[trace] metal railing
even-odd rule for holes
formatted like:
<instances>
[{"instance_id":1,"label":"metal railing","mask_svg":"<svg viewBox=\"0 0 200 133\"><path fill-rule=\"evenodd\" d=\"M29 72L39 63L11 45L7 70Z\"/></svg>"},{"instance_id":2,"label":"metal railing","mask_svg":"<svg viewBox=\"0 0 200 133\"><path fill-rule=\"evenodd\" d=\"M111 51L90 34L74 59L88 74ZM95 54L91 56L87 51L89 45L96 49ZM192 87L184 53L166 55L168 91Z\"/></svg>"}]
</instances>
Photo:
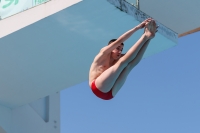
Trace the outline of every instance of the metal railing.
<instances>
[{"instance_id":1,"label":"metal railing","mask_svg":"<svg viewBox=\"0 0 200 133\"><path fill-rule=\"evenodd\" d=\"M141 22L148 18L153 18L151 17L145 13L140 10L139 9L139 0L136 1L136 4L133 4L129 3L125 0L106 0L110 3L122 11L127 13L128 14L132 16L137 20L140 22ZM167 27L161 23L155 20L157 25L159 25L158 30L158 32L167 38L171 40L176 43L178 43L178 33L175 32Z\"/></svg>"}]
</instances>

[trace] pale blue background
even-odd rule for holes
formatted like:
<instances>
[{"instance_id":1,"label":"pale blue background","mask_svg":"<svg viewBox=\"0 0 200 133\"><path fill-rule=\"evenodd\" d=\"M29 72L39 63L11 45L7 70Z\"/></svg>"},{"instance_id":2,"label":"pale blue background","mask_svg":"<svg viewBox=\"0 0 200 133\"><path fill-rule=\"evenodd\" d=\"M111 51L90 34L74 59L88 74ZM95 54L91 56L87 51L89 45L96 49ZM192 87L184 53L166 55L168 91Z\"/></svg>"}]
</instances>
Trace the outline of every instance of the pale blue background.
<instances>
[{"instance_id":1,"label":"pale blue background","mask_svg":"<svg viewBox=\"0 0 200 133\"><path fill-rule=\"evenodd\" d=\"M115 98L109 101L105 101L97 98L91 91L88 85L88 81L62 91L61 92L61 133L200 133L200 57L200 32L180 38L178 45L165 51L142 60L139 65L134 68L130 74L125 84L116 96ZM159 43L163 43L161 39Z\"/></svg>"}]
</instances>

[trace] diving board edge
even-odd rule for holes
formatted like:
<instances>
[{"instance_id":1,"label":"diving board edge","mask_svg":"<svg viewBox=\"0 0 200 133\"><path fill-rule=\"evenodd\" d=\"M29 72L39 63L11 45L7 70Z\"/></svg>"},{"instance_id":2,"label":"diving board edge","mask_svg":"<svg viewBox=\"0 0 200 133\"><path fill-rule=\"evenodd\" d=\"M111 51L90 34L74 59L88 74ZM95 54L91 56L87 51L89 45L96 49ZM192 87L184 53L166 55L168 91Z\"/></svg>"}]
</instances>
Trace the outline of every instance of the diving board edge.
<instances>
[{"instance_id":1,"label":"diving board edge","mask_svg":"<svg viewBox=\"0 0 200 133\"><path fill-rule=\"evenodd\" d=\"M140 22L141 22L147 19L148 18L153 18L151 17L145 13L140 10L139 10L133 5L124 0L106 0L110 3L118 8L122 11L132 16L137 20ZM177 33L170 29L165 26L159 22L155 20L157 25L159 25L158 30L158 32L170 40L176 43L177 45L178 41L178 33Z\"/></svg>"}]
</instances>

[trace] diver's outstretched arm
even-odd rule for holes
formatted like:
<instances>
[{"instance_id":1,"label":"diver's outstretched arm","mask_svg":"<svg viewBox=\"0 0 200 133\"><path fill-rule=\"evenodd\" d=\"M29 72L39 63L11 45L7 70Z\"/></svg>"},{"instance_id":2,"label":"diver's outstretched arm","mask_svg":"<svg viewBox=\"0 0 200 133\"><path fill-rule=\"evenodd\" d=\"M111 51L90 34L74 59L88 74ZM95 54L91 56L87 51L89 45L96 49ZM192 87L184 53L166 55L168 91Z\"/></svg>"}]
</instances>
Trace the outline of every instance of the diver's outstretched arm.
<instances>
[{"instance_id":1,"label":"diver's outstretched arm","mask_svg":"<svg viewBox=\"0 0 200 133\"><path fill-rule=\"evenodd\" d=\"M117 40L113 42L109 45L101 49L101 52L106 53L111 53L112 50L116 48L129 38L133 33L140 29L144 28L146 23L151 21L153 19L148 18L150 19L147 19L135 27L126 32L120 36Z\"/></svg>"}]
</instances>

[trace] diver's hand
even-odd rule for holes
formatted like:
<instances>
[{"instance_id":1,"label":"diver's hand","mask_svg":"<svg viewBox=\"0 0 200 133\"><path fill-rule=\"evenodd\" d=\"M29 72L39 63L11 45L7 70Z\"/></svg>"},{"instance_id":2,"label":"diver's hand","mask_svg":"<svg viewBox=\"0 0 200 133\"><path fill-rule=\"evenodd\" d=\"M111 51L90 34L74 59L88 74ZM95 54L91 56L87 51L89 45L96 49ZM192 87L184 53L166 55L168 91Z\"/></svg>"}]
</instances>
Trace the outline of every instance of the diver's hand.
<instances>
[{"instance_id":1,"label":"diver's hand","mask_svg":"<svg viewBox=\"0 0 200 133\"><path fill-rule=\"evenodd\" d=\"M137 26L135 26L139 29L141 29L145 27L147 23L151 21L153 19L149 18L147 19L142 22Z\"/></svg>"},{"instance_id":2,"label":"diver's hand","mask_svg":"<svg viewBox=\"0 0 200 133\"><path fill-rule=\"evenodd\" d=\"M154 20L150 20L152 21L146 23L145 26L145 33L144 33L147 38L150 39L154 38L155 36L156 31L157 33L157 30L158 26L157 28L156 24Z\"/></svg>"}]
</instances>

